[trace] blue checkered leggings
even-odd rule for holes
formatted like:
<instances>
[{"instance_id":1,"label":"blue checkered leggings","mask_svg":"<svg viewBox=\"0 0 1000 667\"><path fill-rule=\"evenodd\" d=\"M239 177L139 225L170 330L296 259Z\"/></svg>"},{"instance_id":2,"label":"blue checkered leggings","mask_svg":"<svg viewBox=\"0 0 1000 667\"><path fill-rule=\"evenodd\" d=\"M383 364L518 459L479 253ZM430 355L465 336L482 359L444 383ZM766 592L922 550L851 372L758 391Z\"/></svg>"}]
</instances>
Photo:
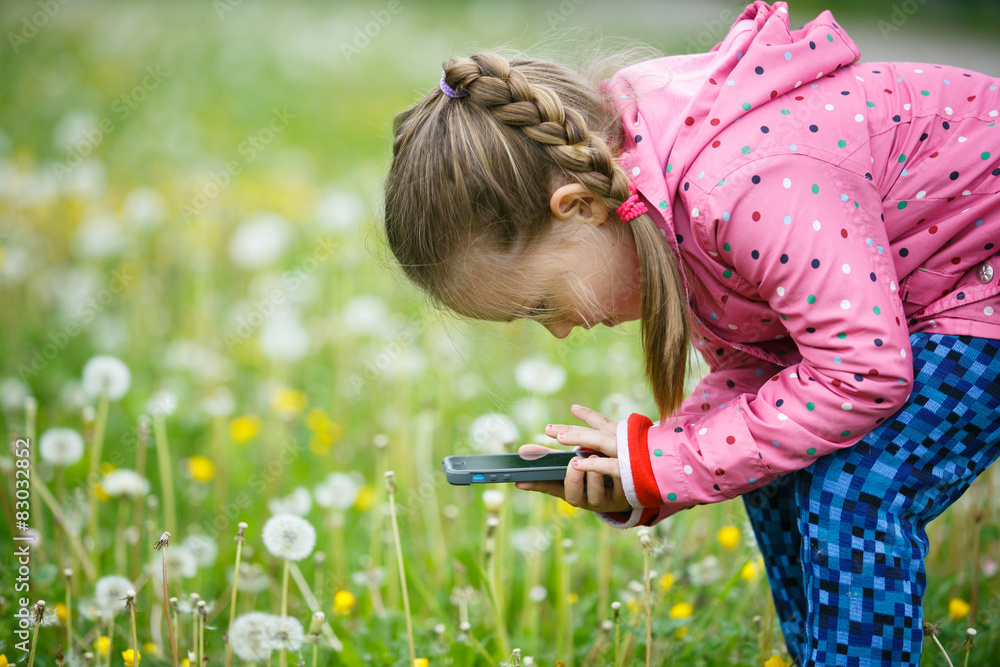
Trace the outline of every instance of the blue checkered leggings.
<instances>
[{"instance_id":1,"label":"blue checkered leggings","mask_svg":"<svg viewBox=\"0 0 1000 667\"><path fill-rule=\"evenodd\" d=\"M798 665L877 666L918 666L922 647L922 599L926 584L923 560L929 547L924 526L950 506L1000 454L1000 341L938 334L912 334L915 386L906 405L855 445L820 458L810 467L783 477L743 497L762 552L777 612L790 654Z\"/></svg>"}]
</instances>

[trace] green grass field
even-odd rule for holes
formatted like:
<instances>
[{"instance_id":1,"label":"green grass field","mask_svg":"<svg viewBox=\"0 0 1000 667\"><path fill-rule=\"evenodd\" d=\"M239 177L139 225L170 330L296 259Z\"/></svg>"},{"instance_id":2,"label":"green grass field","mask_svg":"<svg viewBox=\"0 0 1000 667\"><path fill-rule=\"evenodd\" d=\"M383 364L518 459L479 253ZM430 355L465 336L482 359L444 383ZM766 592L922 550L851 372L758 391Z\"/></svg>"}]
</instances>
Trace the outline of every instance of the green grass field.
<instances>
[{"instance_id":1,"label":"green grass field","mask_svg":"<svg viewBox=\"0 0 1000 667\"><path fill-rule=\"evenodd\" d=\"M436 82L447 56L498 45L563 54L593 40L588 24L671 53L685 51L692 38L670 31L672 5L634 30L620 12L578 0L544 3L274 3L231 0L170 2L4 2L0 16L0 421L11 447L2 457L0 616L0 664L34 664L79 666L132 665L133 623L121 591L135 589L134 631L142 665L174 665L169 627L173 627L180 662L225 665L239 522L246 522L234 612L250 628L252 611L292 617L303 627L286 630L287 655L254 645L253 632L234 633L238 664L409 665L407 602L416 657L432 665L503 664L520 648L521 664L609 665L641 664L649 649L655 665L786 665L787 656L741 501L696 508L657 525L647 548L634 531L617 531L553 498L507 488L448 486L439 467L443 455L536 441L547 422L568 420L572 402L621 418L631 411L652 414L636 326L584 331L558 342L539 326L468 323L432 309L393 268L377 234L380 191L389 155L392 117ZM967 626L979 629L968 664L1000 663L1000 473L996 466L932 526L925 613L955 664L961 664ZM106 401L83 378L87 362L101 354L119 358L129 370L127 391ZM719 3L688 19L709 35L741 6ZM299 514L315 531L315 545L294 521L277 538L263 535L272 514ZM540 360L542 382L517 382L519 364ZM17 615L41 599L47 610L38 629ZM955 17L989 31L988 8ZM852 19L869 27L893 11L886 5ZM944 656L928 637L923 665L945 665ZM167 622L162 572L167 559L167 598L178 598ZM647 569L653 645L646 642ZM383 474L394 470L395 494L390 498ZM326 615L317 633L309 634L315 611ZM907 26L938 20L932 8ZM152 548L168 529L169 547ZM397 545L406 565L401 587Z\"/></svg>"}]
</instances>

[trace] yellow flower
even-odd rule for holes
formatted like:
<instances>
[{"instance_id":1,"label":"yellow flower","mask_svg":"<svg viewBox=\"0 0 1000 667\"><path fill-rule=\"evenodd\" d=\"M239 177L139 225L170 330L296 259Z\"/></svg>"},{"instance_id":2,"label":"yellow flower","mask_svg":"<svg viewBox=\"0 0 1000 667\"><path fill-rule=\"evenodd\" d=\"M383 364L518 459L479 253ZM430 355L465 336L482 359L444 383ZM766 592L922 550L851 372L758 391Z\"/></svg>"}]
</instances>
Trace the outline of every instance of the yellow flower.
<instances>
[{"instance_id":1,"label":"yellow flower","mask_svg":"<svg viewBox=\"0 0 1000 667\"><path fill-rule=\"evenodd\" d=\"M95 497L101 502L105 502L110 499L110 495L106 492L101 484L97 483L94 488Z\"/></svg>"},{"instance_id":2,"label":"yellow flower","mask_svg":"<svg viewBox=\"0 0 1000 667\"><path fill-rule=\"evenodd\" d=\"M785 660L781 655L777 654L773 654L764 662L764 667L791 667L791 662Z\"/></svg>"},{"instance_id":3,"label":"yellow flower","mask_svg":"<svg viewBox=\"0 0 1000 667\"><path fill-rule=\"evenodd\" d=\"M122 656L125 663L126 667L136 667L141 660L142 656L138 651L133 654L133 649L129 649L122 652Z\"/></svg>"},{"instance_id":4,"label":"yellow flower","mask_svg":"<svg viewBox=\"0 0 1000 667\"><path fill-rule=\"evenodd\" d=\"M355 605L355 597L350 591L341 589L337 591L334 596L333 605L333 610L336 615L346 615L351 612Z\"/></svg>"},{"instance_id":5,"label":"yellow flower","mask_svg":"<svg viewBox=\"0 0 1000 667\"><path fill-rule=\"evenodd\" d=\"M308 413L306 419L306 424L309 429L315 432L318 432L326 430L331 421L325 412L319 408L313 408Z\"/></svg>"},{"instance_id":6,"label":"yellow flower","mask_svg":"<svg viewBox=\"0 0 1000 667\"><path fill-rule=\"evenodd\" d=\"M282 388L275 391L271 397L271 405L272 409L285 419L289 419L293 418L302 412L305 408L307 402L306 395L300 391L287 388Z\"/></svg>"},{"instance_id":7,"label":"yellow flower","mask_svg":"<svg viewBox=\"0 0 1000 667\"><path fill-rule=\"evenodd\" d=\"M5 654L0 654L0 667L8 667L9 663L7 658L6 658Z\"/></svg>"},{"instance_id":8,"label":"yellow flower","mask_svg":"<svg viewBox=\"0 0 1000 667\"><path fill-rule=\"evenodd\" d=\"M636 613L640 611L643 607L643 601L637 598L629 598L627 601L627 607L631 612Z\"/></svg>"},{"instance_id":9,"label":"yellow flower","mask_svg":"<svg viewBox=\"0 0 1000 667\"><path fill-rule=\"evenodd\" d=\"M369 486L365 484L359 491L354 504L354 508L361 512L368 510L373 503L375 495L373 489Z\"/></svg>"},{"instance_id":10,"label":"yellow flower","mask_svg":"<svg viewBox=\"0 0 1000 667\"><path fill-rule=\"evenodd\" d=\"M677 639L682 639L687 636L689 632L689 628L687 626L683 626L678 628L675 632Z\"/></svg>"},{"instance_id":11,"label":"yellow flower","mask_svg":"<svg viewBox=\"0 0 1000 667\"><path fill-rule=\"evenodd\" d=\"M207 482L212 480L215 475L215 467L212 461L205 457L200 455L194 455L187 460L187 470L192 479L201 482Z\"/></svg>"},{"instance_id":12,"label":"yellow flower","mask_svg":"<svg viewBox=\"0 0 1000 667\"><path fill-rule=\"evenodd\" d=\"M667 573L662 576L659 581L659 587L662 592L668 592L672 587L674 583L674 575Z\"/></svg>"},{"instance_id":13,"label":"yellow flower","mask_svg":"<svg viewBox=\"0 0 1000 667\"><path fill-rule=\"evenodd\" d=\"M948 609L949 617L953 620L960 620L966 617L970 611L970 605L961 598L950 598L948 605Z\"/></svg>"},{"instance_id":14,"label":"yellow flower","mask_svg":"<svg viewBox=\"0 0 1000 667\"><path fill-rule=\"evenodd\" d=\"M567 604L572 605L577 603L579 599L578 593L573 592L569 592L566 597Z\"/></svg>"},{"instance_id":15,"label":"yellow flower","mask_svg":"<svg viewBox=\"0 0 1000 667\"><path fill-rule=\"evenodd\" d=\"M669 609L669 616L674 619L681 619L690 617L693 612L693 608L691 604L684 602L677 602Z\"/></svg>"},{"instance_id":16,"label":"yellow flower","mask_svg":"<svg viewBox=\"0 0 1000 667\"><path fill-rule=\"evenodd\" d=\"M752 560L745 563L740 572L740 576L745 582L750 582L756 579L759 573L758 565Z\"/></svg>"},{"instance_id":17,"label":"yellow flower","mask_svg":"<svg viewBox=\"0 0 1000 667\"><path fill-rule=\"evenodd\" d=\"M719 542L724 548L733 549L739 545L740 541L740 531L736 526L728 525L722 528L718 531L717 538Z\"/></svg>"},{"instance_id":18,"label":"yellow flower","mask_svg":"<svg viewBox=\"0 0 1000 667\"><path fill-rule=\"evenodd\" d=\"M180 663L181 667L191 667L189 658L184 658L184 659L180 661Z\"/></svg>"},{"instance_id":19,"label":"yellow flower","mask_svg":"<svg viewBox=\"0 0 1000 667\"><path fill-rule=\"evenodd\" d=\"M427 658L415 658L413 662L413 667L429 667L429 662Z\"/></svg>"},{"instance_id":20,"label":"yellow flower","mask_svg":"<svg viewBox=\"0 0 1000 667\"><path fill-rule=\"evenodd\" d=\"M107 476L108 474L116 469L116 467L113 463L109 462L102 462L99 467L99 470L102 476Z\"/></svg>"},{"instance_id":21,"label":"yellow flower","mask_svg":"<svg viewBox=\"0 0 1000 667\"><path fill-rule=\"evenodd\" d=\"M261 428L261 420L255 415L245 415L233 419L230 423L230 434L235 443L242 444L252 439L257 435Z\"/></svg>"},{"instance_id":22,"label":"yellow flower","mask_svg":"<svg viewBox=\"0 0 1000 667\"><path fill-rule=\"evenodd\" d=\"M57 603L54 608L57 617L61 622L65 622L68 617L68 611L67 606L61 603Z\"/></svg>"},{"instance_id":23,"label":"yellow flower","mask_svg":"<svg viewBox=\"0 0 1000 667\"><path fill-rule=\"evenodd\" d=\"M574 518L581 510L576 507L571 505L562 499L558 499L557 506L557 513L564 518Z\"/></svg>"},{"instance_id":24,"label":"yellow flower","mask_svg":"<svg viewBox=\"0 0 1000 667\"><path fill-rule=\"evenodd\" d=\"M110 651L111 643L110 637L106 636L99 636L94 641L94 648L98 655L102 657L106 657Z\"/></svg>"},{"instance_id":25,"label":"yellow flower","mask_svg":"<svg viewBox=\"0 0 1000 667\"><path fill-rule=\"evenodd\" d=\"M158 655L159 652L156 644L152 642L145 642L142 648L147 654L154 655Z\"/></svg>"}]
</instances>

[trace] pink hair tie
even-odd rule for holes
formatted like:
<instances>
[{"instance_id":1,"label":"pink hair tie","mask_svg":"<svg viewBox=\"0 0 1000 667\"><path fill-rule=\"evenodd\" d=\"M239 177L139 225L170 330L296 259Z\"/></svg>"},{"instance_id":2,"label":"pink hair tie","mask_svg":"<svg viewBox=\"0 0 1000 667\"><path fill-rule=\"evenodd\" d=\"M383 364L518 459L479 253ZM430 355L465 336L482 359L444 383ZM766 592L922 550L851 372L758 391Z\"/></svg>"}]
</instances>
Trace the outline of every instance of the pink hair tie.
<instances>
[{"instance_id":1,"label":"pink hair tie","mask_svg":"<svg viewBox=\"0 0 1000 667\"><path fill-rule=\"evenodd\" d=\"M635 185L630 181L629 183L630 195L616 210L616 211L622 222L627 222L640 215L647 213L647 208L644 202L640 201Z\"/></svg>"}]
</instances>

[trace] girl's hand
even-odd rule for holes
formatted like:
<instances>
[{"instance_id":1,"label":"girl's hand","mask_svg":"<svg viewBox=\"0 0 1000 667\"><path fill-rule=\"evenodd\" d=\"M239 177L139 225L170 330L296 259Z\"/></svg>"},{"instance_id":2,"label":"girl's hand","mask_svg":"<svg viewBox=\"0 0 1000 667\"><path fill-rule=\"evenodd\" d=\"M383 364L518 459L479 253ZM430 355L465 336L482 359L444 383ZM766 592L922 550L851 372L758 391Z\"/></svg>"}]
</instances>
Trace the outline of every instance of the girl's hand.
<instances>
[{"instance_id":1,"label":"girl's hand","mask_svg":"<svg viewBox=\"0 0 1000 667\"><path fill-rule=\"evenodd\" d=\"M571 410L574 416L586 423L588 427L553 424L546 427L546 434L556 439L560 444L591 449L601 452L605 457L593 455L587 458L577 457L568 465L564 482L551 481L515 483L517 488L542 492L563 499L570 505L595 512L615 512L633 510L623 491L617 456L617 424L592 409L574 405ZM545 451L558 451L539 445L521 445L518 453ZM614 483L605 485L605 475Z\"/></svg>"}]
</instances>

